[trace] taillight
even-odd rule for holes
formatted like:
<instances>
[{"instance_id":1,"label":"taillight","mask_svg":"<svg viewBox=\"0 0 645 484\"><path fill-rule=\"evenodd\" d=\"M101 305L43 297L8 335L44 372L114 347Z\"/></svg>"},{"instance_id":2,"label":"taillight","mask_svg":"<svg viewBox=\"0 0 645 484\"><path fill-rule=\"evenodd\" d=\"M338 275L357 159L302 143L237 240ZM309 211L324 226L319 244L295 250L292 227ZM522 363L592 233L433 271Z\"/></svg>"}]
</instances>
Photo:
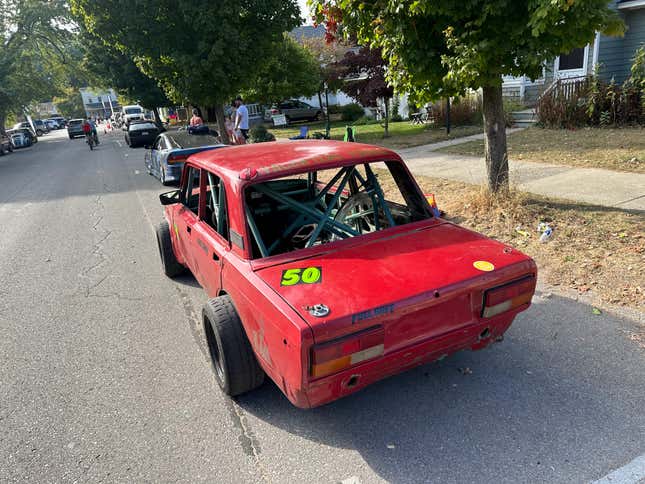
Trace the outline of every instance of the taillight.
<instances>
[{"instance_id":1,"label":"taillight","mask_svg":"<svg viewBox=\"0 0 645 484\"><path fill-rule=\"evenodd\" d=\"M492 289L486 291L484 297L484 307L482 316L488 318L516 308L530 302L534 292L535 286L535 277L531 275L519 280L511 282L502 286Z\"/></svg>"},{"instance_id":2,"label":"taillight","mask_svg":"<svg viewBox=\"0 0 645 484\"><path fill-rule=\"evenodd\" d=\"M183 155L176 156L170 155L168 158L167 162L169 165L178 163L182 163L186 161L187 160L187 156L181 156Z\"/></svg>"},{"instance_id":3,"label":"taillight","mask_svg":"<svg viewBox=\"0 0 645 484\"><path fill-rule=\"evenodd\" d=\"M380 325L352 335L314 346L311 352L311 375L316 378L332 374L367 360L384 355L384 330Z\"/></svg>"}]
</instances>

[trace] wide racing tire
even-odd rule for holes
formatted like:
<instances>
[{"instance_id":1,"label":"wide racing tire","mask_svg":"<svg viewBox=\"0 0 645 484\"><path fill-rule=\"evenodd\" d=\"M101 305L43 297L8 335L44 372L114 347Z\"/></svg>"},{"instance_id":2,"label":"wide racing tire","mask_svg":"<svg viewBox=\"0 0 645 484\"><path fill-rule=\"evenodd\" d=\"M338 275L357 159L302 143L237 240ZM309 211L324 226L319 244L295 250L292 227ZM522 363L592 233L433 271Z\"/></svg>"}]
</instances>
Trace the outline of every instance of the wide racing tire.
<instances>
[{"instance_id":1,"label":"wide racing tire","mask_svg":"<svg viewBox=\"0 0 645 484\"><path fill-rule=\"evenodd\" d=\"M224 295L210 300L204 305L202 313L204 329L217 382L224 393L230 396L236 396L250 391L262 385L265 375L257 360L238 314L229 295Z\"/></svg>"},{"instance_id":2,"label":"wide racing tire","mask_svg":"<svg viewBox=\"0 0 645 484\"><path fill-rule=\"evenodd\" d=\"M156 234L163 270L166 276L172 278L182 274L186 270L184 266L178 262L173 251L170 230L168 223L165 220L156 227Z\"/></svg>"}]
</instances>

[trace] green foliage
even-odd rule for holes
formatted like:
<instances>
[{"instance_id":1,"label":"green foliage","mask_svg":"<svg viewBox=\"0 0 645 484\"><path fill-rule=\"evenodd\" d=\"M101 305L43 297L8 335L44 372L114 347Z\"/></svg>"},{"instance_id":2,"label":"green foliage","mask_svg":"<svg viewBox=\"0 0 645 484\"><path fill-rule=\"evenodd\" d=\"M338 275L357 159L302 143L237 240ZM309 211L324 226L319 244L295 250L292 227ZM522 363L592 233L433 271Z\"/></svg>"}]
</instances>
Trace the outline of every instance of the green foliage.
<instances>
[{"instance_id":1,"label":"green foliage","mask_svg":"<svg viewBox=\"0 0 645 484\"><path fill-rule=\"evenodd\" d=\"M10 112L19 113L31 103L51 99L52 95L60 92L60 87L69 76L68 61L72 60L66 49L72 35L67 19L68 14L66 2L60 0L1 0L0 5L0 130L4 129L4 122Z\"/></svg>"},{"instance_id":2,"label":"green foliage","mask_svg":"<svg viewBox=\"0 0 645 484\"><path fill-rule=\"evenodd\" d=\"M215 2L196 2L192 0L139 0L134 4L128 0L71 0L74 13L89 31L133 60L143 73L156 80L167 96L175 102L190 102L197 105L208 106L220 105L240 92L254 80L272 46L281 41L283 32L290 30L299 23L299 10L295 0L251 0L241 3L237 0L219 0Z\"/></svg>"},{"instance_id":3,"label":"green foliage","mask_svg":"<svg viewBox=\"0 0 645 484\"><path fill-rule=\"evenodd\" d=\"M360 104L353 103L341 107L341 121L355 121L359 119L364 116L365 112L364 108Z\"/></svg>"},{"instance_id":4,"label":"green foliage","mask_svg":"<svg viewBox=\"0 0 645 484\"><path fill-rule=\"evenodd\" d=\"M391 114L390 118L392 122L399 122L403 120L402 116L399 113L400 105L400 101L398 96L394 96L392 103L391 110Z\"/></svg>"},{"instance_id":5,"label":"green foliage","mask_svg":"<svg viewBox=\"0 0 645 484\"><path fill-rule=\"evenodd\" d=\"M95 87L108 88L114 88L124 101L130 103L139 103L144 107L152 110L158 107L171 105L170 101L154 80L142 73L133 60L86 30L82 28L81 35L84 55L83 62L83 67L90 77L90 84Z\"/></svg>"},{"instance_id":6,"label":"green foliage","mask_svg":"<svg viewBox=\"0 0 645 484\"><path fill-rule=\"evenodd\" d=\"M456 2L452 0L385 0L377 2L365 2L361 0L311 0L319 22L324 23L333 34L355 35L359 43L382 48L383 54L389 65L388 75L397 92L410 92L420 102L462 94L468 89L501 85L501 75L527 76L538 79L542 72L543 64L561 54L588 43L598 30L608 34L621 34L624 27L616 12L608 7L609 0L474 0Z\"/></svg>"},{"instance_id":7,"label":"green foliage","mask_svg":"<svg viewBox=\"0 0 645 484\"><path fill-rule=\"evenodd\" d=\"M317 93L321 81L319 64L310 51L285 34L283 38L273 44L260 69L243 94L244 99L251 99L266 104L277 102L290 98L309 97Z\"/></svg>"},{"instance_id":8,"label":"green foliage","mask_svg":"<svg viewBox=\"0 0 645 484\"><path fill-rule=\"evenodd\" d=\"M74 88L69 88L60 96L54 97L53 101L55 104L58 110L64 117L71 118L78 118L85 117L85 112L80 91Z\"/></svg>"},{"instance_id":9,"label":"green foliage","mask_svg":"<svg viewBox=\"0 0 645 484\"><path fill-rule=\"evenodd\" d=\"M249 134L251 143L257 143L275 141L275 136L267 130L267 128L263 125L258 125L250 129Z\"/></svg>"}]
</instances>

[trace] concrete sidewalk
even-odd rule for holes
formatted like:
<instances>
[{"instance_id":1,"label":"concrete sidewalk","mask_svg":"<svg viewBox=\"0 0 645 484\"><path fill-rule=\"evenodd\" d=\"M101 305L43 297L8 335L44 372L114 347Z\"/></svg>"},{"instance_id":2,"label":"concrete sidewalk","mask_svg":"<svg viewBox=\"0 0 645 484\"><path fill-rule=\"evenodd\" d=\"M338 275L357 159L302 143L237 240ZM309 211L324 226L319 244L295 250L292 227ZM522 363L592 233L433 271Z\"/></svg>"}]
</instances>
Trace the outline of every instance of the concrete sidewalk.
<instances>
[{"instance_id":1,"label":"concrete sidewalk","mask_svg":"<svg viewBox=\"0 0 645 484\"><path fill-rule=\"evenodd\" d=\"M541 195L624 209L645 211L645 174L629 173L593 168L578 168L533 162L510 160L509 164L511 184L523 191ZM448 179L477 184L486 183L486 168L484 158L438 153L434 150L453 144L458 144L476 139L481 139L484 135L474 135L468 137L422 146L397 151L408 165L411 171L415 174Z\"/></svg>"}]
</instances>

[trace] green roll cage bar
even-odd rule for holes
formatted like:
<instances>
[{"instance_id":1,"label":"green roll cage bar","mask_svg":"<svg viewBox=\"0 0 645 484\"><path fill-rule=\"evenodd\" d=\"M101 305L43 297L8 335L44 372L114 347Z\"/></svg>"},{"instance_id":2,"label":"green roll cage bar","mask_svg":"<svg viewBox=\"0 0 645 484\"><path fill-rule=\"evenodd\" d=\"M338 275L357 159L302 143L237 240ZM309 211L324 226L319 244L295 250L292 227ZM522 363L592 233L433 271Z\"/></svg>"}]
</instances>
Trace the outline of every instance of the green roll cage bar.
<instances>
[{"instance_id":1,"label":"green roll cage bar","mask_svg":"<svg viewBox=\"0 0 645 484\"><path fill-rule=\"evenodd\" d=\"M319 193L314 193L317 185L317 172L308 173L306 188L282 193L271 188L264 183L254 184L251 188L294 210L300 214L285 230L282 236L278 238L267 247L260 233L250 208L245 203L245 212L250 230L262 257L268 257L276 250L283 241L287 239L296 228L308 223L315 223L316 227L306 242L305 247L312 247L324 229L341 238L345 238L362 234L361 225L357 224L358 230L340 221L330 218L332 212L335 207L341 209L340 200L345 187L349 184L350 198L358 193L363 188L372 201L373 209L354 215L349 215L345 220L352 220L370 213L377 213L382 210L391 228L396 225L377 178L368 163L364 164L366 178L362 176L354 166L341 168ZM305 203L294 200L289 196L309 191L313 198ZM341 181L328 205L324 202L326 196L342 177ZM376 230L381 230L379 216L374 216ZM321 205L323 210L319 209L317 205ZM374 207L379 207L378 212ZM219 206L221 211L222 202ZM218 225L220 219L218 215Z\"/></svg>"}]
</instances>

